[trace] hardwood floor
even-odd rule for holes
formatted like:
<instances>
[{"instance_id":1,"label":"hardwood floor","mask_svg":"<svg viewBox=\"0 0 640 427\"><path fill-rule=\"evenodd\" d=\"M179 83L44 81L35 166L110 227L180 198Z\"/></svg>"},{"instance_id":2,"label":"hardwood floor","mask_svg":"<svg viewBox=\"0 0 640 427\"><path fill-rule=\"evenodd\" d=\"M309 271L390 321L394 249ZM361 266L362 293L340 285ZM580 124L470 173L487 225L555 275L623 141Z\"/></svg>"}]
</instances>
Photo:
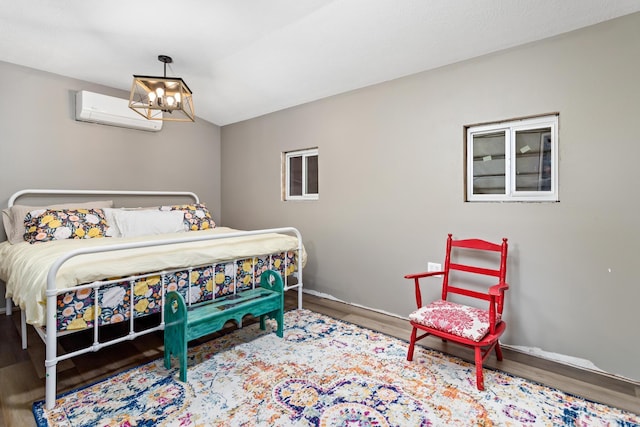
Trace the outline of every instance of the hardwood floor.
<instances>
[{"instance_id":1,"label":"hardwood floor","mask_svg":"<svg viewBox=\"0 0 640 427\"><path fill-rule=\"evenodd\" d=\"M28 328L29 349L21 350L19 327L19 315L16 311L12 316L0 315L0 427L36 425L30 408L33 402L44 398L44 344L32 328ZM485 364L511 374L530 379L591 400L604 403L640 414L640 385L610 376L584 370L542 359L504 348L504 360L499 362L492 356ZM127 341L94 353L82 355L58 364L58 393L84 385L163 356L162 332L156 332L132 341ZM310 310L385 333L406 341L410 334L410 327L406 320L338 302L305 294L303 300L303 306ZM438 339L428 340L421 342L426 346L453 354L467 360L473 361L472 351L455 345L447 345ZM62 339L60 345L67 350L74 347L74 343L84 338L77 333ZM290 290L286 296L286 309L296 308L296 295ZM232 331L236 326L230 325L224 332ZM220 333L205 338L211 339ZM116 327L112 333L118 333Z\"/></svg>"}]
</instances>

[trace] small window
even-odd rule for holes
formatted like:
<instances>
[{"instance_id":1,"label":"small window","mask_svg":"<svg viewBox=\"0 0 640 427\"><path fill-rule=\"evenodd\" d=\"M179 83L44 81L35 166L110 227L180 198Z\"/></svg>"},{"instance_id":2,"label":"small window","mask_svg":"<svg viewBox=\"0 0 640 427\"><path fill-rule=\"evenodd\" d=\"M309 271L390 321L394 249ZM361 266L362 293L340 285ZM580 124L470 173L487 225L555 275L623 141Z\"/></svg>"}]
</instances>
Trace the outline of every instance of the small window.
<instances>
[{"instance_id":1,"label":"small window","mask_svg":"<svg viewBox=\"0 0 640 427\"><path fill-rule=\"evenodd\" d=\"M301 150L284 153L284 200L314 200L318 199L318 148Z\"/></svg>"},{"instance_id":2,"label":"small window","mask_svg":"<svg viewBox=\"0 0 640 427\"><path fill-rule=\"evenodd\" d=\"M466 156L467 162L466 201L558 201L558 114L541 117L466 127Z\"/></svg>"}]
</instances>

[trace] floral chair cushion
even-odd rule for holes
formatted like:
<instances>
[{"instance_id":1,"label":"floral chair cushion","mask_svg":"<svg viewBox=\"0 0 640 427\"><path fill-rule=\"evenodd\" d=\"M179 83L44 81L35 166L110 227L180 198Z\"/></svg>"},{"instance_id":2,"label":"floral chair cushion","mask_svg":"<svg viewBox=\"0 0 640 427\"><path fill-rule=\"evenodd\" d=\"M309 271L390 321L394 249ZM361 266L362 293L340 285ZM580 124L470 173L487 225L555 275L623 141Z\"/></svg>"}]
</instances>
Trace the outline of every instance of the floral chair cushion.
<instances>
[{"instance_id":1,"label":"floral chair cushion","mask_svg":"<svg viewBox=\"0 0 640 427\"><path fill-rule=\"evenodd\" d=\"M476 308L443 300L439 300L434 302L415 311L409 316L410 320L430 328L449 333L478 342L488 333L490 328L489 317L489 311ZM496 312L496 322L500 321L500 315Z\"/></svg>"}]
</instances>

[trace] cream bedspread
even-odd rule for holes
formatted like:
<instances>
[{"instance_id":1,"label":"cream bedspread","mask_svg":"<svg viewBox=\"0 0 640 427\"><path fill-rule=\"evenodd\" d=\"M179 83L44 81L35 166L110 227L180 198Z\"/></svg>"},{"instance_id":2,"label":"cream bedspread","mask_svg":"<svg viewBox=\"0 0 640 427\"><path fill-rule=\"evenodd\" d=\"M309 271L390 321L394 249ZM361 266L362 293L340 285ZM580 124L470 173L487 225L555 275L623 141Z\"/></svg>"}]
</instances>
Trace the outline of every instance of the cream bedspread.
<instances>
[{"instance_id":1,"label":"cream bedspread","mask_svg":"<svg viewBox=\"0 0 640 427\"><path fill-rule=\"evenodd\" d=\"M204 265L222 261L294 250L298 247L297 237L284 234L269 233L262 235L247 236L106 252L76 256L65 262L58 272L56 283L58 290L106 278L124 276L137 273ZM70 239L37 244L21 243L12 245L7 242L0 243L0 279L6 283L6 296L10 298L25 311L27 323L37 326L44 326L46 298L46 283L48 271L57 259L70 251L85 248L154 240L178 239L192 236L228 234L240 231L225 227L217 227L211 230L166 234L132 238L105 238L76 240ZM302 266L306 256L303 250Z\"/></svg>"}]
</instances>

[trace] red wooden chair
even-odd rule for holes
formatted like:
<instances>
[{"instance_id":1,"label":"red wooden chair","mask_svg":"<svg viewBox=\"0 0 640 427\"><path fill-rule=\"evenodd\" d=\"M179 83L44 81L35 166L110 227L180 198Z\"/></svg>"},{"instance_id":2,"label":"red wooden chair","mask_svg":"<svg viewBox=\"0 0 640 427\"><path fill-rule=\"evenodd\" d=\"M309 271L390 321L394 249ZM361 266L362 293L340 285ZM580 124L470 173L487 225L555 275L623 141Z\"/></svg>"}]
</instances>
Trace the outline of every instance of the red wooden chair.
<instances>
[{"instance_id":1,"label":"red wooden chair","mask_svg":"<svg viewBox=\"0 0 640 427\"><path fill-rule=\"evenodd\" d=\"M483 372L483 362L495 348L497 360L503 360L499 339L505 330L506 324L502 319L505 290L509 287L506 281L507 239L503 237L501 245L477 239L453 240L450 233L447 240L446 255L443 271L422 273L406 275L405 278L414 280L416 301L418 309L409 316L410 322L413 327L407 357L408 362L413 359L415 343L429 335L440 337L444 341L452 341L474 349L476 370L477 388L484 391ZM442 299L423 306L419 279L437 275L443 275L442 292ZM454 297L458 303L450 300L451 294L457 294L465 297ZM486 276L494 277L488 284ZM418 336L418 330L425 332Z\"/></svg>"}]
</instances>

